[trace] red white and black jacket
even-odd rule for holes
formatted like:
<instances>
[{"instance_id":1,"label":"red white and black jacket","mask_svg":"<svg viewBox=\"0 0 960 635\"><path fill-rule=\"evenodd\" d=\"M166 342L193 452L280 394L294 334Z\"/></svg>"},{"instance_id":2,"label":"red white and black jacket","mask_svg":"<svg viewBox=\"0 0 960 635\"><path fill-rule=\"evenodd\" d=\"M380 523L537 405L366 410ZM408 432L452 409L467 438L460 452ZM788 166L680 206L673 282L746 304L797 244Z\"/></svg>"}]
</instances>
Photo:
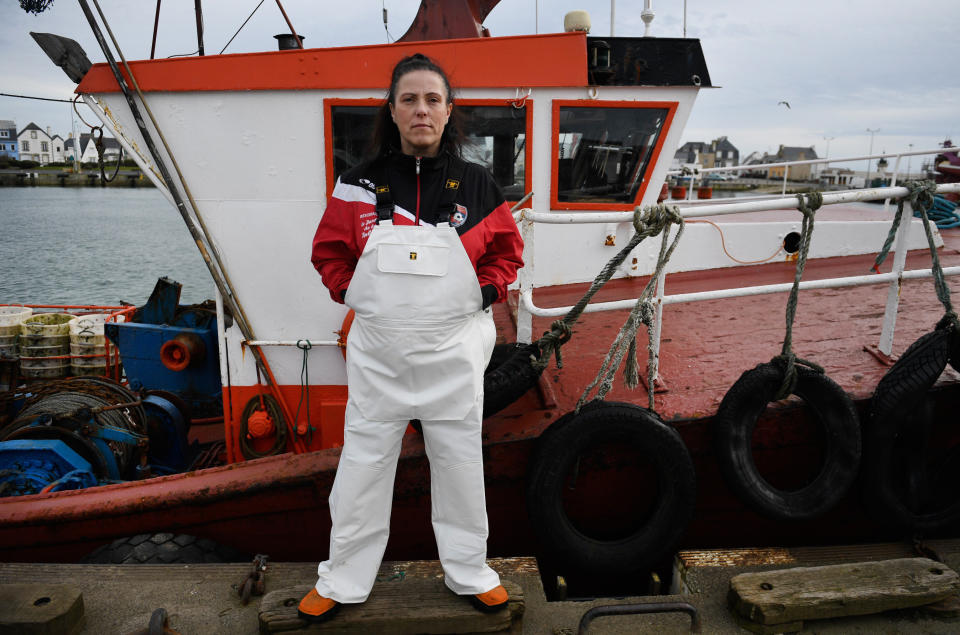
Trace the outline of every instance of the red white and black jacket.
<instances>
[{"instance_id":1,"label":"red white and black jacket","mask_svg":"<svg viewBox=\"0 0 960 635\"><path fill-rule=\"evenodd\" d=\"M437 157L418 158L396 153L360 165L347 171L339 178L314 237L311 260L334 300L340 303L351 280L358 260L377 220L375 188L378 180L387 180L395 207L392 221L398 225L436 225L441 196L452 158L442 151ZM504 196L484 166L466 162L456 199L454 212L448 220L456 228L482 288L492 286L497 295L484 288L485 304L506 298L506 287L516 279L516 272L522 265L522 240Z\"/></svg>"}]
</instances>

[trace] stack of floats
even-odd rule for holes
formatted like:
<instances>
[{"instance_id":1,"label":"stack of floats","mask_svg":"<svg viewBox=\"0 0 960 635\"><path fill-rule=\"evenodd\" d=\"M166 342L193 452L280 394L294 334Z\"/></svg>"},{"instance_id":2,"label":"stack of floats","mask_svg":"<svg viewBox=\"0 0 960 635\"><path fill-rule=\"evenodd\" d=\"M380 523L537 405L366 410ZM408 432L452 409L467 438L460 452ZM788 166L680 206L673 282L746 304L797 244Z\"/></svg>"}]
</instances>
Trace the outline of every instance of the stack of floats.
<instances>
[{"instance_id":1,"label":"stack of floats","mask_svg":"<svg viewBox=\"0 0 960 635\"><path fill-rule=\"evenodd\" d=\"M104 335L104 323L112 318L107 314L93 314L77 316L67 313L43 313L33 314L31 307L17 306L0 307L0 361L19 361L20 374L26 379L51 379L69 376L103 376L106 370L106 357Z\"/></svg>"},{"instance_id":2,"label":"stack of floats","mask_svg":"<svg viewBox=\"0 0 960 635\"><path fill-rule=\"evenodd\" d=\"M32 315L32 308L20 306L2 306L0 310L0 361L9 361L19 359L18 342L20 331L20 324L23 319Z\"/></svg>"},{"instance_id":3,"label":"stack of floats","mask_svg":"<svg viewBox=\"0 0 960 635\"><path fill-rule=\"evenodd\" d=\"M21 320L19 345L20 357L20 369L24 377L34 379L63 377L68 373L70 364L69 356L69 323L74 317L65 313L42 313L25 317Z\"/></svg>"}]
</instances>

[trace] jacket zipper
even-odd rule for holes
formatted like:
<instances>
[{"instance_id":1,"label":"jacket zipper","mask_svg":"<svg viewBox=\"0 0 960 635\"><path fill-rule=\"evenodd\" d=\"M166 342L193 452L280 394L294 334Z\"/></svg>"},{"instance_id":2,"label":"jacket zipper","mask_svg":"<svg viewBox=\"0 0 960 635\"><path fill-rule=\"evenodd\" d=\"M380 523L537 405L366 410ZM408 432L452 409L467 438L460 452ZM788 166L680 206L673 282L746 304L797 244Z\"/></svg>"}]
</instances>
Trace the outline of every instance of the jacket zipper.
<instances>
[{"instance_id":1,"label":"jacket zipper","mask_svg":"<svg viewBox=\"0 0 960 635\"><path fill-rule=\"evenodd\" d=\"M415 164L417 187L416 210L416 217L415 224L419 226L420 202L420 171L421 157L417 156L415 160Z\"/></svg>"}]
</instances>

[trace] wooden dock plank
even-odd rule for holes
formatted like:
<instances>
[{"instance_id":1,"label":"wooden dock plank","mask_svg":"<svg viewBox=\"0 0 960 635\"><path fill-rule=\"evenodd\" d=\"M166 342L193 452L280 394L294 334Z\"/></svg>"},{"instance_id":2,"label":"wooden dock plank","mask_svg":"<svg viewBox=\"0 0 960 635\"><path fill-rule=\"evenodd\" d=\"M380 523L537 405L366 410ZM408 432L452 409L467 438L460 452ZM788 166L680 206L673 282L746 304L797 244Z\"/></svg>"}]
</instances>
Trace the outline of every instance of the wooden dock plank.
<instances>
[{"instance_id":1,"label":"wooden dock plank","mask_svg":"<svg viewBox=\"0 0 960 635\"><path fill-rule=\"evenodd\" d=\"M260 604L260 633L267 633L317 631L333 634L353 634L379 632L388 632L400 635L423 633L485 633L510 631L523 613L524 605L522 588L509 581L502 582L510 595L508 606L503 610L493 613L480 613L465 598L454 595L440 579L412 577L391 581L379 581L369 599L361 604L343 605L334 619L323 624L311 625L297 617L297 605L300 599L310 591L312 585L300 585L267 593Z\"/></svg>"},{"instance_id":2,"label":"wooden dock plank","mask_svg":"<svg viewBox=\"0 0 960 635\"><path fill-rule=\"evenodd\" d=\"M960 589L960 576L944 564L924 558L902 558L892 560L778 570L741 574L731 579L728 601L735 612L755 623L766 625L867 614L926 605L955 595Z\"/></svg>"},{"instance_id":3,"label":"wooden dock plank","mask_svg":"<svg viewBox=\"0 0 960 635\"><path fill-rule=\"evenodd\" d=\"M75 586L59 584L39 583L0 583L0 633L15 635L72 635L79 632L84 624L84 605L82 592Z\"/></svg>"}]
</instances>

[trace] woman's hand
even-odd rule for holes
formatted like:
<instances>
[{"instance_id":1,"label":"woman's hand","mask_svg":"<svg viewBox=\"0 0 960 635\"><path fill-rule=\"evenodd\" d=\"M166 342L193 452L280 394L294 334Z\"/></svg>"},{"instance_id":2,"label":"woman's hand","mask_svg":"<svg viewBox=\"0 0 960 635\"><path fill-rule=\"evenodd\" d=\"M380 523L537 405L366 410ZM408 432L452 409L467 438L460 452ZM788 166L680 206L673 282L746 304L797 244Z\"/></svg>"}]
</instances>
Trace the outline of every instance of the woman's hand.
<instances>
[{"instance_id":1,"label":"woman's hand","mask_svg":"<svg viewBox=\"0 0 960 635\"><path fill-rule=\"evenodd\" d=\"M498 294L495 286L491 284L481 286L482 302L482 308L486 309L494 303L498 298Z\"/></svg>"}]
</instances>

